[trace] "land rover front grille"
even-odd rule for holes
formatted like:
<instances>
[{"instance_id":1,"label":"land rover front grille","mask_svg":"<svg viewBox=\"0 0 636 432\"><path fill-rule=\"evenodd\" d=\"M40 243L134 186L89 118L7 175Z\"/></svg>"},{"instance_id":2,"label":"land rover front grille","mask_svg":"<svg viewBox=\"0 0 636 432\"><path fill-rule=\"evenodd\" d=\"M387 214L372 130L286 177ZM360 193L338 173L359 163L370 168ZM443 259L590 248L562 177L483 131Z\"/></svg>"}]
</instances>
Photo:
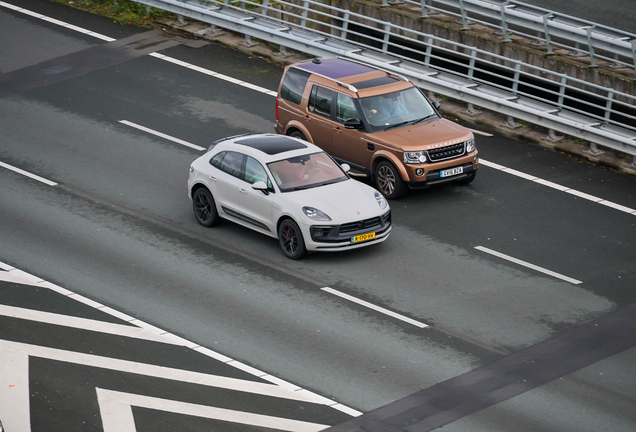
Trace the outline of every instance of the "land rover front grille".
<instances>
[{"instance_id":1,"label":"land rover front grille","mask_svg":"<svg viewBox=\"0 0 636 432\"><path fill-rule=\"evenodd\" d=\"M432 149L427 151L429 158L430 162L436 162L448 159L456 158L465 154L465 142L455 144L443 147Z\"/></svg>"}]
</instances>

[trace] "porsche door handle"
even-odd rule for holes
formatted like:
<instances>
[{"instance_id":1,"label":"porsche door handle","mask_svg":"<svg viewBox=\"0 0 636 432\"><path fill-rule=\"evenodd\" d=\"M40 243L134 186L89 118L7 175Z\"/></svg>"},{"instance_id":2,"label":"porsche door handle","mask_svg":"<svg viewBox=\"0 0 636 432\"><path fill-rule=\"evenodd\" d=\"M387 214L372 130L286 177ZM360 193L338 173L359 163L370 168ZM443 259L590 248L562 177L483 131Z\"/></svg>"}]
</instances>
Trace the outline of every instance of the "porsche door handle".
<instances>
[{"instance_id":1,"label":"porsche door handle","mask_svg":"<svg viewBox=\"0 0 636 432\"><path fill-rule=\"evenodd\" d=\"M242 193L246 194L247 192L247 190L242 188L239 188L239 191Z\"/></svg>"},{"instance_id":2,"label":"porsche door handle","mask_svg":"<svg viewBox=\"0 0 636 432\"><path fill-rule=\"evenodd\" d=\"M209 178L214 181L217 181L217 178L213 176L210 175Z\"/></svg>"}]
</instances>

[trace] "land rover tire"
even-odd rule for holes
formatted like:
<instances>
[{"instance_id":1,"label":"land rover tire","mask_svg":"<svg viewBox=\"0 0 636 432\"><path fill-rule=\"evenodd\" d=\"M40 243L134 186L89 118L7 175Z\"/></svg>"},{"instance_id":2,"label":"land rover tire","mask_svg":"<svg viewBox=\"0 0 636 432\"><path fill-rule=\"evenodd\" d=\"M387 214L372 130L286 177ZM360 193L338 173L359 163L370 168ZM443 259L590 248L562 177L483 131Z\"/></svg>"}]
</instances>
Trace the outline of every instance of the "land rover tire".
<instances>
[{"instance_id":1,"label":"land rover tire","mask_svg":"<svg viewBox=\"0 0 636 432\"><path fill-rule=\"evenodd\" d=\"M375 183L378 189L387 199L394 200L400 198L404 193L405 189L405 185L400 176L399 172L391 162L385 160L378 164L375 174Z\"/></svg>"},{"instance_id":2,"label":"land rover tire","mask_svg":"<svg viewBox=\"0 0 636 432\"><path fill-rule=\"evenodd\" d=\"M297 130L290 134L291 137L298 138L305 141L308 141L303 133Z\"/></svg>"}]
</instances>

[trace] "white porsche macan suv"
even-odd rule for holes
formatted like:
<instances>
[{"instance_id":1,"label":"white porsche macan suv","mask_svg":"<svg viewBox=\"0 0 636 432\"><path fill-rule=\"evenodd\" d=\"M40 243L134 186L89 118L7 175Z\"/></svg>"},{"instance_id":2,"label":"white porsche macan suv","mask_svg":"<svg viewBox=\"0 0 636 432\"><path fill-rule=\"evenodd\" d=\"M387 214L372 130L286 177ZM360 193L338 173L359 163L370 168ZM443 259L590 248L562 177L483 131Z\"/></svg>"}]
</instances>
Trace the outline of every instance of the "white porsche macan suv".
<instances>
[{"instance_id":1,"label":"white porsche macan suv","mask_svg":"<svg viewBox=\"0 0 636 432\"><path fill-rule=\"evenodd\" d=\"M388 238L391 230L391 214L389 205L382 195L370 186L350 178L347 174L348 166L340 166L328 155L318 147L300 139L274 134L242 135L218 140L211 145L207 153L194 161L189 169L188 196L192 199L195 218L201 225L212 226L225 219L278 239L285 255L292 259L299 259L309 251L337 251L362 247L382 242Z\"/></svg>"}]
</instances>

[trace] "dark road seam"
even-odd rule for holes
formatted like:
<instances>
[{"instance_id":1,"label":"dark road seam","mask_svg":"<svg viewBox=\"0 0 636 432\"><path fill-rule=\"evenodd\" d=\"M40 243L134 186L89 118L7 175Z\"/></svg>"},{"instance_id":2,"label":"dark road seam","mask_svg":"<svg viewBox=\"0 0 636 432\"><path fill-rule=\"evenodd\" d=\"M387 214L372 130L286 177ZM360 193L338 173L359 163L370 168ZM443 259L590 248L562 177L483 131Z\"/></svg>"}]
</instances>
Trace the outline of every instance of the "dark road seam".
<instances>
[{"instance_id":1,"label":"dark road seam","mask_svg":"<svg viewBox=\"0 0 636 432\"><path fill-rule=\"evenodd\" d=\"M325 430L325 432L396 432L400 431L417 432L427 432L521 394L636 346L636 304L604 316L491 363L423 390L412 395Z\"/></svg>"}]
</instances>

